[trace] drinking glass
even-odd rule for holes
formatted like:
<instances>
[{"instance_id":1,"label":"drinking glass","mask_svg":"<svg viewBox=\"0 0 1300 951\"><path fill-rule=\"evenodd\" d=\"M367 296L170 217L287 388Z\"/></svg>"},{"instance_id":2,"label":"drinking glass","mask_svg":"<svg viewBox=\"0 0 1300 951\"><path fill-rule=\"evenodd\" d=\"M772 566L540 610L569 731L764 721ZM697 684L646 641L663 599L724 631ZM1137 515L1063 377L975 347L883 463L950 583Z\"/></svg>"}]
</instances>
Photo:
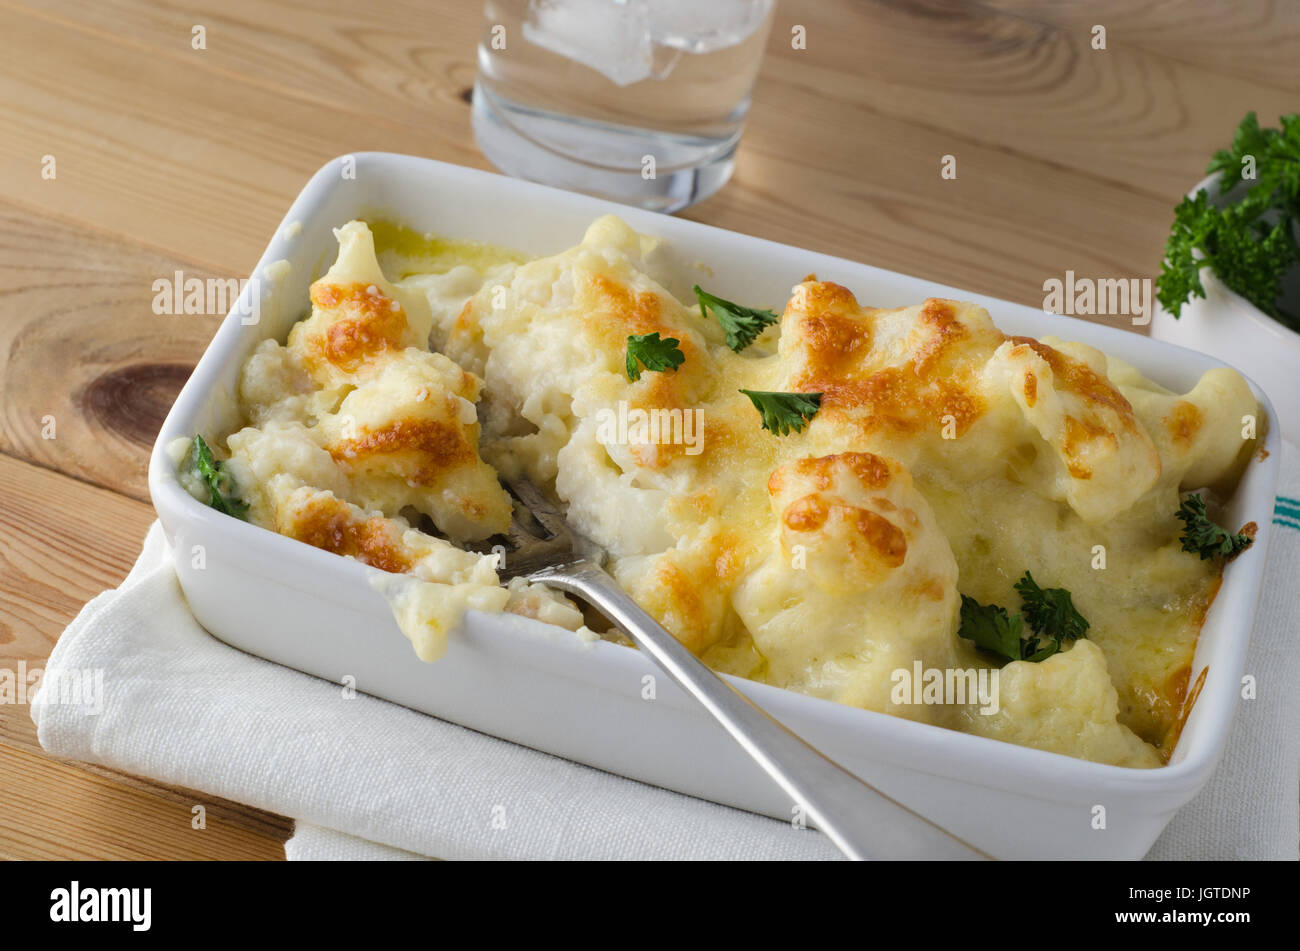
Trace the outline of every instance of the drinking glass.
<instances>
[{"instance_id":1,"label":"drinking glass","mask_svg":"<svg viewBox=\"0 0 1300 951\"><path fill-rule=\"evenodd\" d=\"M511 175L661 211L674 211L711 195L729 179L773 15L775 0L486 0L473 97L473 128L480 149L495 166Z\"/></svg>"}]
</instances>

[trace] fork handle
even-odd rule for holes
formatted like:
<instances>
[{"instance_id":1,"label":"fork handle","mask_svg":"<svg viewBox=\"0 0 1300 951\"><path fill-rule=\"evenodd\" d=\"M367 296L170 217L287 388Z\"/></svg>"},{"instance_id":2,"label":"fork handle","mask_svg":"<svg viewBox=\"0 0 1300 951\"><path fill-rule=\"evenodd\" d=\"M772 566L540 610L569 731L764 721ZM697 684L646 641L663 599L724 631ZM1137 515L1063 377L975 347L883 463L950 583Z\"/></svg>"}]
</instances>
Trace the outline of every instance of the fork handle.
<instances>
[{"instance_id":1,"label":"fork handle","mask_svg":"<svg viewBox=\"0 0 1300 951\"><path fill-rule=\"evenodd\" d=\"M847 857L855 859L984 859L988 856L854 776L794 734L707 667L644 610L595 561L583 560L530 573L529 579L576 594L604 613L687 692L697 699L761 767L808 815Z\"/></svg>"}]
</instances>

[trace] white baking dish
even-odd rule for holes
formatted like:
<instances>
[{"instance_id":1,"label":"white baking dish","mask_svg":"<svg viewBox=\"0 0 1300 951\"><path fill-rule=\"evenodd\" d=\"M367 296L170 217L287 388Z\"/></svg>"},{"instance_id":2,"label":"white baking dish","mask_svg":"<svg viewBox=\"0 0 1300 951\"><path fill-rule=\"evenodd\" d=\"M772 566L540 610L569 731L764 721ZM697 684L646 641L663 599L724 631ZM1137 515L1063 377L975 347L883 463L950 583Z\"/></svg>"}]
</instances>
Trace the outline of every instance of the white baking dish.
<instances>
[{"instance_id":1,"label":"white baking dish","mask_svg":"<svg viewBox=\"0 0 1300 951\"><path fill-rule=\"evenodd\" d=\"M657 700L642 700L642 678L658 669L637 651L607 643L586 644L567 631L508 615L471 614L442 661L420 663L361 565L220 514L191 498L178 484L164 447L178 436L223 434L238 422L233 397L241 363L259 340L281 338L304 312L309 283L327 268L337 249L330 229L354 217L381 216L447 235L501 244L541 255L577 244L590 220L613 210L638 230L670 239L685 261L707 263L716 274L710 288L725 296L779 305L795 282L809 272L849 286L865 303L897 307L937 295L979 301L1004 331L1035 336L1052 333L1087 342L1130 362L1166 386L1185 389L1218 360L1189 350L851 262L526 182L412 157L372 152L336 160L318 171L297 199L258 265L262 297L259 323L245 326L246 300L225 320L163 425L151 461L149 480L154 504L175 550L178 575L196 618L215 636L241 649L335 682L350 674L358 689L457 723L629 777L788 820L793 804L666 676L657 676ZM1106 766L949 731L741 680L732 683L843 766L993 855L1008 858L1134 858L1142 856L1175 812L1202 788L1222 751L1234 709L1269 540L1279 441L1271 429L1264 439L1269 456L1251 463L1225 517L1233 526L1253 519L1259 526L1258 542L1232 564L1197 645L1193 677L1208 664L1209 674L1170 765L1153 771ZM273 282L267 266L284 259L291 269ZM1097 806L1104 807L1105 829L1094 829ZM194 545L203 547L202 568L195 568ZM355 160L355 179L343 177Z\"/></svg>"}]
</instances>

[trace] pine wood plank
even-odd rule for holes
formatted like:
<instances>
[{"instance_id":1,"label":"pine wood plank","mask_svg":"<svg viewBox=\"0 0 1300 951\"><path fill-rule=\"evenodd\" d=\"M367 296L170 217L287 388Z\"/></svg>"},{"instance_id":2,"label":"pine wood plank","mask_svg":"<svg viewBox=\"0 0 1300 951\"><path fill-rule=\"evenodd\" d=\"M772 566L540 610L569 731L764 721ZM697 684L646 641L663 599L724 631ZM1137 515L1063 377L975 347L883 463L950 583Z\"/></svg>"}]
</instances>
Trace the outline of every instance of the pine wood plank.
<instances>
[{"instance_id":1,"label":"pine wood plank","mask_svg":"<svg viewBox=\"0 0 1300 951\"><path fill-rule=\"evenodd\" d=\"M158 315L152 308L154 280L176 281L177 270L185 277L209 278L212 272L98 232L0 201L0 353L8 355L0 366L0 451L146 501L148 456L161 422L224 315Z\"/></svg>"},{"instance_id":2,"label":"pine wood plank","mask_svg":"<svg viewBox=\"0 0 1300 951\"><path fill-rule=\"evenodd\" d=\"M0 744L0 859L98 859L121 860L171 859L274 860L284 858L283 843L289 828L271 832L250 830L233 819L229 807L198 794L186 803L109 779L36 753ZM203 806L202 828L193 828L193 806Z\"/></svg>"},{"instance_id":3,"label":"pine wood plank","mask_svg":"<svg viewBox=\"0 0 1300 951\"><path fill-rule=\"evenodd\" d=\"M769 88L755 108L758 120L766 101L802 103L827 97L947 131L955 138L1013 150L1164 195L1172 176L1193 174L1205 163L1195 157L1224 139L1223 116L1217 106L1275 112L1292 107L1300 79L1286 61L1300 41L1300 6L1269 1L1137 4L1114 0L1104 2L916 0L910 3L786 0L779 5L765 72ZM440 123L457 114L460 93L473 82L473 44L482 27L477 3L435 7L410 0L382 5L358 27L351 6L338 0L308 0L271 6L254 0L231 0L216 12L190 0L169 0L144 8L133 0L103 0L88 12L75 0L18 0L31 9L77 28L120 39L180 63L202 63L272 90L411 124ZM200 54L188 49L189 30L204 23L213 39ZM807 28L810 44L804 51L790 49L790 29L795 23ZM1108 30L1106 51L1091 50L1092 26L1101 23ZM849 138L869 145L869 129L850 125Z\"/></svg>"},{"instance_id":4,"label":"pine wood plank","mask_svg":"<svg viewBox=\"0 0 1300 951\"><path fill-rule=\"evenodd\" d=\"M16 672L20 661L30 668L43 665L60 633L90 598L120 582L134 561L145 532L154 516L150 505L0 453L0 667ZM70 769L79 796L94 794L96 801L115 803L125 811L120 818L148 841L165 815L169 823L182 813L187 832L191 805L201 803L226 826L243 830L231 840L231 858L245 850L283 841L291 833L291 821L253 808L87 764L60 763L41 751L27 705L0 704L0 856L21 857L49 847L46 857L87 857L71 846L81 825L69 817L76 809L64 797ZM221 835L204 841L180 837L160 851L136 857L195 857L227 840ZM116 852L130 843L97 839L91 829L86 840L98 857L129 857ZM49 803L48 809L32 815L27 808L32 802ZM44 772L38 762L51 764Z\"/></svg>"},{"instance_id":5,"label":"pine wood plank","mask_svg":"<svg viewBox=\"0 0 1300 951\"><path fill-rule=\"evenodd\" d=\"M482 165L468 130L468 107L462 102L437 105L421 125L401 124L377 111L366 115L283 95L216 69L196 54L147 55L127 41L73 27L10 6L0 8L0 27L15 37L16 54L0 65L0 94L7 90L16 133L8 148L0 147L0 195L153 246L183 249L183 259L212 263L219 276L244 277L293 194L319 162L334 154L370 147L393 148ZM1128 276L1153 273L1172 201L996 146L992 146L780 80L783 57L772 56L774 78L761 80L752 124L733 185L688 214L713 223L1030 303L1042 302L1041 281L1071 268L1081 274ZM41 182L33 156L46 148L59 159L59 179ZM938 172L940 158L958 153L958 181L943 181ZM62 50L57 59L32 52L53 47ZM798 76L816 76L818 67L799 67ZM238 142L227 135L232 127L243 130Z\"/></svg>"},{"instance_id":6,"label":"pine wood plank","mask_svg":"<svg viewBox=\"0 0 1300 951\"><path fill-rule=\"evenodd\" d=\"M1016 17L1065 29L1106 25L1109 42L1164 57L1213 73L1234 76L1256 83L1294 92L1300 79L1295 66L1296 51L1300 43L1300 7L1290 0L1159 0L1137 4L1131 0L980 0L980 6Z\"/></svg>"},{"instance_id":7,"label":"pine wood plank","mask_svg":"<svg viewBox=\"0 0 1300 951\"><path fill-rule=\"evenodd\" d=\"M438 114L426 114L418 125L293 97L250 83L245 77L213 67L201 51L163 56L126 38L86 28L80 21L63 22L9 5L0 5L0 35L6 36L6 56L0 60L0 121L7 133L0 141L0 198L132 240L147 247L212 269L226 277L246 277L291 201L315 170L339 154L369 150L412 151L470 165L483 163L461 123L443 123ZM56 178L42 178L42 158L54 156Z\"/></svg>"}]
</instances>

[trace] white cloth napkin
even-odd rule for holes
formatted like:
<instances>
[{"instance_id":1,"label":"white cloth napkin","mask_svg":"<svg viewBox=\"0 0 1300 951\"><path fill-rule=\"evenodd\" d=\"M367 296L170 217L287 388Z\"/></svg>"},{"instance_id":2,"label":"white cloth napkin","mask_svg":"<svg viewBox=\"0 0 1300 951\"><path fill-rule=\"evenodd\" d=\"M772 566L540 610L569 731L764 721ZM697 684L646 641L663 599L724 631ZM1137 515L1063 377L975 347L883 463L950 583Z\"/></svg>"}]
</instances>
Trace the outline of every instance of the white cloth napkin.
<instances>
[{"instance_id":1,"label":"white cloth napkin","mask_svg":"<svg viewBox=\"0 0 1300 951\"><path fill-rule=\"evenodd\" d=\"M296 833L285 847L290 859L591 859L828 859L839 854L821 834L590 769L363 695L345 698L341 687L241 653L208 635L189 614L161 528L153 525L135 567L119 588L91 600L59 639L46 666L46 681L66 671L103 670L101 711L55 701L43 688L31 706L40 742L52 754L102 764L252 805L297 819ZM1223 763L1201 796L1182 810L1152 849L1149 858L1296 858L1300 833L1300 651L1295 635L1300 625L1297 569L1300 553L1300 513L1300 452L1289 446L1283 451L1283 482L1262 602L1246 668L1259 678L1258 700L1243 701Z\"/></svg>"},{"instance_id":2,"label":"white cloth napkin","mask_svg":"<svg viewBox=\"0 0 1300 951\"><path fill-rule=\"evenodd\" d=\"M357 693L346 699L342 687L245 654L211 637L193 618L180 589L161 527L154 523L135 566L120 587L90 601L57 642L45 669L47 683L52 672L102 670L103 697L98 714L87 705L54 703L43 686L31 707L40 742L51 754L103 764L294 817L300 824L286 851L293 858L391 858L408 853L451 859L615 858L812 859L839 855L824 835L604 773Z\"/></svg>"},{"instance_id":3,"label":"white cloth napkin","mask_svg":"<svg viewBox=\"0 0 1300 951\"><path fill-rule=\"evenodd\" d=\"M1277 501L1273 519L1274 534L1270 546L1255 624L1244 671L1257 679L1256 699L1240 701L1223 757L1209 783L1193 801L1181 809L1147 854L1147 860L1236 860L1243 859L1296 860L1300 855L1300 448L1283 441Z\"/></svg>"}]
</instances>

